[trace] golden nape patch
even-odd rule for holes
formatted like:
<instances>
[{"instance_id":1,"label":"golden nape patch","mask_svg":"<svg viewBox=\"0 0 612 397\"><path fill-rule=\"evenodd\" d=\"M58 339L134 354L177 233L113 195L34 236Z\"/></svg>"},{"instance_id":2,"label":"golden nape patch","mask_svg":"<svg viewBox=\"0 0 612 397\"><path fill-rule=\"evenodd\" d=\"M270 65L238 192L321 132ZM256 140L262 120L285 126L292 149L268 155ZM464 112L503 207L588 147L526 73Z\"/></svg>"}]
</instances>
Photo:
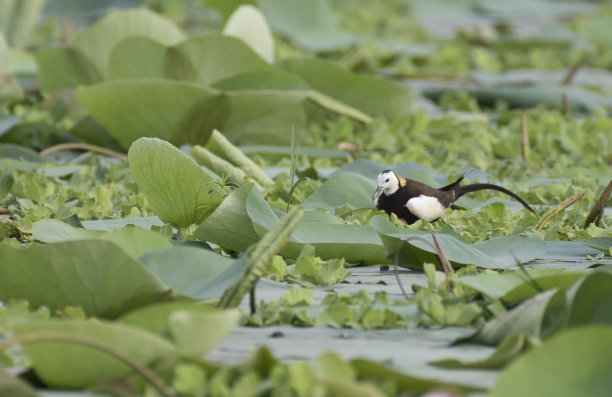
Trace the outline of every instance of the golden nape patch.
<instances>
[{"instance_id":1,"label":"golden nape patch","mask_svg":"<svg viewBox=\"0 0 612 397\"><path fill-rule=\"evenodd\" d=\"M398 176L399 183L401 187L404 187L405 186L407 182L406 179L400 176Z\"/></svg>"}]
</instances>

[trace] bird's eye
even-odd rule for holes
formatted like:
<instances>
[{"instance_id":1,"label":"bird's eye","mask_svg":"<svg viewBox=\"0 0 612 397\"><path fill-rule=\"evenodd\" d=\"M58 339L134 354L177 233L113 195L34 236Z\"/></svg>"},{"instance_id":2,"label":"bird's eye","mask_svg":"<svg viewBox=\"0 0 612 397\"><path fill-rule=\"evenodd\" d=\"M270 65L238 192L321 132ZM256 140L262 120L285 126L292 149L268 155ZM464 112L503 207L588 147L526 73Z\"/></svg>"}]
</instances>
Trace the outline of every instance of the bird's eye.
<instances>
[{"instance_id":1,"label":"bird's eye","mask_svg":"<svg viewBox=\"0 0 612 397\"><path fill-rule=\"evenodd\" d=\"M389 182L389 179L386 179L385 182Z\"/></svg>"}]
</instances>

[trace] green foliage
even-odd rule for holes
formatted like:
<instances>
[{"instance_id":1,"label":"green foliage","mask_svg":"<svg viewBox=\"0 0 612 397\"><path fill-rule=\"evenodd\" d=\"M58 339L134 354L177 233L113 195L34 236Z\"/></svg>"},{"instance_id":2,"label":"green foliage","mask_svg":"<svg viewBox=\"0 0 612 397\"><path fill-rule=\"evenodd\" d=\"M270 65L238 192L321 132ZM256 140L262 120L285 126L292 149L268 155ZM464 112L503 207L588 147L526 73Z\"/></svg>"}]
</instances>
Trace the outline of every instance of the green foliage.
<instances>
[{"instance_id":1,"label":"green foliage","mask_svg":"<svg viewBox=\"0 0 612 397\"><path fill-rule=\"evenodd\" d=\"M199 167L194 161L179 150L168 143L155 138L141 138L131 146L128 156L133 177L150 202L152 207L162 220L177 226L184 227L203 222L221 202L222 197L210 191L209 183L213 181L212 177Z\"/></svg>"},{"instance_id":2,"label":"green foliage","mask_svg":"<svg viewBox=\"0 0 612 397\"><path fill-rule=\"evenodd\" d=\"M491 395L603 395L610 389L605 374L612 285L610 257L612 224L606 202L601 222L584 227L586 218L608 182L612 151L610 106L612 53L608 42L608 5L531 3L540 13L522 4L427 2L316 1L312 2L258 0L259 9L232 1L183 2L147 0L144 8L109 13L91 26L69 6L49 2L40 15L42 2L4 1L0 7L0 195L0 328L4 365L32 369L47 386L105 390L105 384L131 395L158 395L166 390L184 395L421 395L433 389L458 394L494 384ZM463 196L443 217L450 227L420 222L408 227L372 208L376 174L385 169L439 187L463 173L467 180L503 184L533 205L542 221L496 193L485 191ZM312 349L281 339L297 330L288 326L306 326L318 350L331 345L343 354L362 354L352 337L389 346L376 351L376 360L345 361L333 353L323 353L310 364L298 361L294 348ZM434 250L415 239L401 247L398 276L410 294L401 295L393 274L373 267L347 271L349 266L389 264L402 239L419 235L428 240L434 231L454 269L448 275L436 270ZM232 330L235 325L278 326L280 331L256 330L280 361L263 348L238 365L227 351L246 351L250 344L234 343L247 329ZM90 153L34 152L62 142L81 141L129 152L129 163ZM33 395L20 379L0 378L0 394ZM246 316L246 294L260 277L272 279L257 283L255 313ZM419 349L387 353L418 335ZM526 130L531 157L522 159L521 132ZM315 340L323 331L335 333L332 342ZM417 367L421 354L438 366ZM569 207L565 200L582 192L583 196ZM213 352L230 332L234 340ZM49 15L72 15L58 24ZM460 335L457 348L445 345ZM241 309L220 310L209 303ZM460 345L468 340L490 346ZM471 369L497 369L486 375ZM479 20L478 30L464 23ZM566 362L587 363L577 369Z\"/></svg>"}]
</instances>

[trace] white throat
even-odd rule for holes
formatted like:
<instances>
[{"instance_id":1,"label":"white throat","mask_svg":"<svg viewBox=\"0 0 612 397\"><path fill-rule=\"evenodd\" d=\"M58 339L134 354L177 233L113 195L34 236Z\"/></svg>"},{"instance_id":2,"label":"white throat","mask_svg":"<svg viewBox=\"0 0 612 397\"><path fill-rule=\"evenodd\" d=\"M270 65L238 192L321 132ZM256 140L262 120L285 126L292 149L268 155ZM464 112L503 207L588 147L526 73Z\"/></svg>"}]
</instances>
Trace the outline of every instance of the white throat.
<instances>
[{"instance_id":1,"label":"white throat","mask_svg":"<svg viewBox=\"0 0 612 397\"><path fill-rule=\"evenodd\" d=\"M400 187L400 183L396 175L392 173L382 173L378 175L378 186L382 188L382 193L385 195L390 195L396 193Z\"/></svg>"}]
</instances>

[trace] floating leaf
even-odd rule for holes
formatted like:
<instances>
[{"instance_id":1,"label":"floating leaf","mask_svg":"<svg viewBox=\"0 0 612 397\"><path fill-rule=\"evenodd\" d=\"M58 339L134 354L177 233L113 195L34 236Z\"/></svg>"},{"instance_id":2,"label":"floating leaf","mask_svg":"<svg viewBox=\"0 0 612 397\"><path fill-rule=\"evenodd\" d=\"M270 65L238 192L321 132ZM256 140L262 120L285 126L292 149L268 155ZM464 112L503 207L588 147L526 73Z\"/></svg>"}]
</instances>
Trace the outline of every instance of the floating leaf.
<instances>
[{"instance_id":1,"label":"floating leaf","mask_svg":"<svg viewBox=\"0 0 612 397\"><path fill-rule=\"evenodd\" d=\"M505 268L511 268L534 259L545 252L546 247L543 241L535 238L527 238L515 236L504 236L472 244L467 243L454 234L437 233L438 238L447 258L455 265L473 264L479 267L496 269ZM377 216L371 219L372 226L377 232L385 248L388 257L392 257L402 240L412 236L419 236L433 242L430 234L426 232L412 229L398 228L382 216ZM401 248L399 256L400 265L420 269L425 262L438 263L434 251L429 245L417 240L411 240Z\"/></svg>"},{"instance_id":2,"label":"floating leaf","mask_svg":"<svg viewBox=\"0 0 612 397\"><path fill-rule=\"evenodd\" d=\"M516 303L520 300L531 297L541 291L553 288L566 289L570 288L575 282L587 273L584 271L571 271L564 269L537 269L530 269L520 270L499 274L491 274L483 273L475 275L470 275L457 278L455 281L482 293L491 299L500 299L510 304Z\"/></svg>"},{"instance_id":3,"label":"floating leaf","mask_svg":"<svg viewBox=\"0 0 612 397\"><path fill-rule=\"evenodd\" d=\"M405 86L373 76L353 74L331 63L312 58L289 58L278 62L279 67L297 74L307 82L312 88L361 111L370 116L380 116L392 119L405 115L412 108L412 97L409 89Z\"/></svg>"},{"instance_id":4,"label":"floating leaf","mask_svg":"<svg viewBox=\"0 0 612 397\"><path fill-rule=\"evenodd\" d=\"M329 4L326 0L315 0L305 3L299 0L259 0L258 3L264 12L274 30L290 38L304 48L315 51L330 51L347 48L355 42L354 36L338 27Z\"/></svg>"},{"instance_id":5,"label":"floating leaf","mask_svg":"<svg viewBox=\"0 0 612 397\"><path fill-rule=\"evenodd\" d=\"M141 138L132 145L128 154L131 172L138 185L150 202L151 206L158 216L165 222L184 227L194 224L199 224L211 214L221 201L221 197L215 192L210 192L211 187L208 183L214 180L196 162L167 142L154 138Z\"/></svg>"},{"instance_id":6,"label":"floating leaf","mask_svg":"<svg viewBox=\"0 0 612 397\"><path fill-rule=\"evenodd\" d=\"M452 368L472 368L495 369L501 369L511 361L521 354L529 345L526 337L522 334L511 334L502 341L500 343L493 354L483 360L473 361L463 361L455 359L445 359L432 362L430 363L433 365Z\"/></svg>"}]
</instances>

